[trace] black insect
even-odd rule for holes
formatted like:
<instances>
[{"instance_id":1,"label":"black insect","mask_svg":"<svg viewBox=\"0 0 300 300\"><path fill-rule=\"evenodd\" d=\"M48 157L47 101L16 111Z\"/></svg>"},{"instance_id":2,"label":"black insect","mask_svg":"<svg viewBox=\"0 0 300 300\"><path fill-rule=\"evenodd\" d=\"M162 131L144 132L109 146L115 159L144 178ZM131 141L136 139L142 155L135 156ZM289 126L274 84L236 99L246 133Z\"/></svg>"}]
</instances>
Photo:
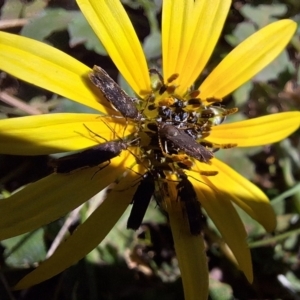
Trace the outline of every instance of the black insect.
<instances>
[{"instance_id":1,"label":"black insect","mask_svg":"<svg viewBox=\"0 0 300 300\"><path fill-rule=\"evenodd\" d=\"M153 174L149 172L148 172L144 174L142 179L139 183L139 185L133 197L132 202L132 207L129 218L128 217L127 228L130 229L137 230L140 226L141 224L147 209L150 201L155 190L155 179Z\"/></svg>"},{"instance_id":2,"label":"black insect","mask_svg":"<svg viewBox=\"0 0 300 300\"><path fill-rule=\"evenodd\" d=\"M178 198L184 203L185 207L185 209L188 220L190 231L192 235L199 235L201 231L203 222L204 220L204 216L202 213L201 209L201 205L197 198L197 196L192 184L185 175L183 175L180 182L177 186L178 192Z\"/></svg>"},{"instance_id":3,"label":"black insect","mask_svg":"<svg viewBox=\"0 0 300 300\"><path fill-rule=\"evenodd\" d=\"M198 144L194 138L186 133L181 129L179 129L173 125L163 123L158 126L158 131L159 137L171 142L177 147L188 155L202 162L208 163L211 158L213 158L213 152L205 148L205 146ZM168 152L164 151L162 148L163 152ZM163 147L163 145L160 146Z\"/></svg>"},{"instance_id":4,"label":"black insect","mask_svg":"<svg viewBox=\"0 0 300 300\"><path fill-rule=\"evenodd\" d=\"M136 98L131 97L125 93L125 91L109 76L105 70L100 67L95 65L92 72L88 75L90 79L95 86L99 88L105 98L113 105L115 109L121 113L123 117L138 120L142 117L135 105Z\"/></svg>"},{"instance_id":5,"label":"black insect","mask_svg":"<svg viewBox=\"0 0 300 300\"><path fill-rule=\"evenodd\" d=\"M117 156L124 150L127 148L127 143L123 141L110 141L105 143L97 145L93 147L78 153L73 154L53 160L51 163L57 173L69 173L73 171L87 167L92 167L97 166L107 161L108 161Z\"/></svg>"}]
</instances>

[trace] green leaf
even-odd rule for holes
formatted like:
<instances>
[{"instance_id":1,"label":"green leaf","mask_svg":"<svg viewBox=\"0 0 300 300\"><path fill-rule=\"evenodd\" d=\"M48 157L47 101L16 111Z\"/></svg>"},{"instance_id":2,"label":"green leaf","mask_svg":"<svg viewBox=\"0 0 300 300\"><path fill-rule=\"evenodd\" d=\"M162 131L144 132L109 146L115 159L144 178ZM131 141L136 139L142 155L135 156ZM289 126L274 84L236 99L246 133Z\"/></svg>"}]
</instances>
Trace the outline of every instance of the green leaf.
<instances>
[{"instance_id":1,"label":"green leaf","mask_svg":"<svg viewBox=\"0 0 300 300\"><path fill-rule=\"evenodd\" d=\"M284 208L286 204L286 199L295 196L300 193L300 183L298 183L298 184L286 191L271 200L271 205L272 203L273 208L278 215L285 213Z\"/></svg>"},{"instance_id":2,"label":"green leaf","mask_svg":"<svg viewBox=\"0 0 300 300\"><path fill-rule=\"evenodd\" d=\"M1 244L6 248L3 256L7 257L5 261L7 265L17 268L22 267L28 267L28 265L32 265L37 262L44 260L46 255L46 251L44 241L43 239L44 231L42 228L36 231L26 234L25 234L2 241Z\"/></svg>"},{"instance_id":3,"label":"green leaf","mask_svg":"<svg viewBox=\"0 0 300 300\"><path fill-rule=\"evenodd\" d=\"M152 33L145 38L143 48L146 56L148 60L161 56L161 51L162 47L161 42L161 33L156 31Z\"/></svg>"},{"instance_id":4,"label":"green leaf","mask_svg":"<svg viewBox=\"0 0 300 300\"><path fill-rule=\"evenodd\" d=\"M261 28L272 22L277 20L279 18L275 18L275 16L280 16L284 15L287 11L287 6L283 4L261 5L256 6L256 7L247 4L245 5L244 5L240 11L242 15L243 15L255 24L257 24L259 28Z\"/></svg>"},{"instance_id":5,"label":"green leaf","mask_svg":"<svg viewBox=\"0 0 300 300\"><path fill-rule=\"evenodd\" d=\"M233 299L233 292L231 287L229 286L231 285L226 284L214 279L210 278L209 281L209 289L210 299L215 300L229 300Z\"/></svg>"},{"instance_id":6,"label":"green leaf","mask_svg":"<svg viewBox=\"0 0 300 300\"><path fill-rule=\"evenodd\" d=\"M292 288L296 290L298 293L300 290L300 281L297 275L296 277L295 274L293 272L289 271L288 271L286 275L286 277L289 281L289 282L292 286Z\"/></svg>"},{"instance_id":7,"label":"green leaf","mask_svg":"<svg viewBox=\"0 0 300 300\"><path fill-rule=\"evenodd\" d=\"M106 56L107 56L107 53L101 42L96 35L82 14L83 13L77 12L79 13L74 13L73 17L71 21L68 25L68 31L70 35L70 46L73 47L81 43L85 45L85 46L88 50L92 50L101 55Z\"/></svg>"},{"instance_id":8,"label":"green leaf","mask_svg":"<svg viewBox=\"0 0 300 300\"><path fill-rule=\"evenodd\" d=\"M25 25L21 31L21 35L32 38L36 40L44 41L48 37L54 32L66 30L69 23L74 17L78 12L67 11L63 9L45 9L42 15L38 16L37 18L33 19L26 25Z\"/></svg>"},{"instance_id":9,"label":"green leaf","mask_svg":"<svg viewBox=\"0 0 300 300\"><path fill-rule=\"evenodd\" d=\"M24 5L18 0L6 0L1 10L1 20L3 20L16 19L20 17L22 10Z\"/></svg>"},{"instance_id":10,"label":"green leaf","mask_svg":"<svg viewBox=\"0 0 300 300\"><path fill-rule=\"evenodd\" d=\"M251 90L252 90L253 86L253 85L252 81L248 81L237 89L237 90L234 91L232 95L235 101L235 105L239 107L241 107L246 104L249 98Z\"/></svg>"},{"instance_id":11,"label":"green leaf","mask_svg":"<svg viewBox=\"0 0 300 300\"><path fill-rule=\"evenodd\" d=\"M26 1L28 2L23 1L25 4L23 8L23 16L26 18L32 18L43 11L48 4L48 1L44 0L35 0L33 1Z\"/></svg>"},{"instance_id":12,"label":"green leaf","mask_svg":"<svg viewBox=\"0 0 300 300\"><path fill-rule=\"evenodd\" d=\"M19 0L6 0L1 10L1 20L8 20L22 18L32 18L36 15L42 12L44 8L48 5L48 1L46 0L21 1Z\"/></svg>"}]
</instances>

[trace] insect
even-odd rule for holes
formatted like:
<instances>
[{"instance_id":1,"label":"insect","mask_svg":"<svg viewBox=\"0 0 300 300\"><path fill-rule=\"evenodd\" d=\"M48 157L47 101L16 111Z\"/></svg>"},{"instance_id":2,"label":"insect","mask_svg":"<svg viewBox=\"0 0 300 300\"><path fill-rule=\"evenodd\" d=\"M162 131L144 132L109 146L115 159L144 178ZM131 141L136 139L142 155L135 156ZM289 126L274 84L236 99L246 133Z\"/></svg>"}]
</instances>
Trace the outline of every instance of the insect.
<instances>
[{"instance_id":1,"label":"insect","mask_svg":"<svg viewBox=\"0 0 300 300\"><path fill-rule=\"evenodd\" d=\"M176 86L174 85L170 85L170 83L171 83L179 77L179 74L174 74L170 76L167 80L167 83L164 83L164 79L163 78L159 71L153 68L151 69L149 69L150 77L151 77L152 87L154 91L158 91L160 95L161 95L166 92L169 94L173 94L176 88Z\"/></svg>"},{"instance_id":2,"label":"insect","mask_svg":"<svg viewBox=\"0 0 300 300\"><path fill-rule=\"evenodd\" d=\"M105 143L98 145L78 153L73 154L53 160L51 163L57 173L69 173L73 171L87 167L92 167L97 166L119 155L124 150L127 148L127 144L123 141L110 141Z\"/></svg>"},{"instance_id":3,"label":"insect","mask_svg":"<svg viewBox=\"0 0 300 300\"><path fill-rule=\"evenodd\" d=\"M160 145L164 154L168 152L163 150L161 138L165 138L166 142L170 141L177 147L191 157L195 158L201 162L209 163L209 161L213 156L213 152L205 148L205 146L198 144L193 137L189 135L182 130L179 129L173 125L161 123L158 127L158 132L160 139Z\"/></svg>"},{"instance_id":4,"label":"insect","mask_svg":"<svg viewBox=\"0 0 300 300\"><path fill-rule=\"evenodd\" d=\"M204 120L208 120L210 125L213 126L219 125L225 121L226 117L237 112L238 110L237 108L233 108L227 109L220 107L215 106L211 106L207 108L200 111L198 118L200 119L198 121Z\"/></svg>"},{"instance_id":5,"label":"insect","mask_svg":"<svg viewBox=\"0 0 300 300\"><path fill-rule=\"evenodd\" d=\"M199 235L201 231L204 218L204 216L202 213L201 209L201 205L197 198L197 196L192 184L188 179L186 175L182 175L180 176L181 180L177 186L178 192L178 198L184 203L185 207L185 209L188 220L190 231L192 235Z\"/></svg>"},{"instance_id":6,"label":"insect","mask_svg":"<svg viewBox=\"0 0 300 300\"><path fill-rule=\"evenodd\" d=\"M142 179L139 183L139 185L133 197L132 202L132 207L128 220L127 224L127 228L130 229L137 230L140 226L141 224L149 204L153 194L155 190L155 179L153 174L149 171L148 172L144 174Z\"/></svg>"},{"instance_id":7,"label":"insect","mask_svg":"<svg viewBox=\"0 0 300 300\"><path fill-rule=\"evenodd\" d=\"M136 107L134 103L136 100L136 98L130 97L108 74L105 70L100 67L95 65L93 68L93 72L89 73L89 77L93 84L100 89L101 92L108 102L109 101L113 105L115 109L121 113L123 117L132 119L136 120L140 120L142 116Z\"/></svg>"},{"instance_id":8,"label":"insect","mask_svg":"<svg viewBox=\"0 0 300 300\"><path fill-rule=\"evenodd\" d=\"M69 173L73 171L87 167L92 167L97 166L107 161L109 161L113 158L119 155L123 150L127 149L128 145L133 143L139 139L134 139L129 141L125 141L121 139L120 140L106 142L80 152L59 158L51 161L50 163L54 168L55 172L60 173ZM103 138L94 132L85 125L84 125L88 131L101 138ZM105 164L100 170L106 166Z\"/></svg>"}]
</instances>

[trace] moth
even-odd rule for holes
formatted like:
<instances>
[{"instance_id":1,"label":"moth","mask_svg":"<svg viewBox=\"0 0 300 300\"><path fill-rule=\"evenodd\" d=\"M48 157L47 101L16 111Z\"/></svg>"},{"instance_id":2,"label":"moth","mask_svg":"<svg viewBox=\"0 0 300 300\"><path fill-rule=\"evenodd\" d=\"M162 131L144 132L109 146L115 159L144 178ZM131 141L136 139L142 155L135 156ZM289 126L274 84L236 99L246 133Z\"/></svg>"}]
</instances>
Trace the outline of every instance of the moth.
<instances>
[{"instance_id":1,"label":"moth","mask_svg":"<svg viewBox=\"0 0 300 300\"><path fill-rule=\"evenodd\" d=\"M130 229L137 230L140 226L142 222L147 209L153 194L155 190L155 180L154 175L150 173L152 172L148 172L143 175L143 176L133 197L132 202L132 207L128 220L127 224L127 228Z\"/></svg>"},{"instance_id":2,"label":"moth","mask_svg":"<svg viewBox=\"0 0 300 300\"><path fill-rule=\"evenodd\" d=\"M197 198L197 196L193 186L186 176L181 176L181 180L177 186L178 192L178 198L183 202L185 206L185 210L188 220L190 231L192 235L199 235L201 232L204 216L202 213L201 209L201 205Z\"/></svg>"},{"instance_id":3,"label":"moth","mask_svg":"<svg viewBox=\"0 0 300 300\"><path fill-rule=\"evenodd\" d=\"M97 166L107 161L109 161L113 158L119 155L123 150L127 149L127 143L123 141L119 140L120 141L111 141L97 145L84 151L73 154L56 159L51 161L51 164L54 168L55 172L60 173L68 173L87 167L92 167Z\"/></svg>"},{"instance_id":4,"label":"moth","mask_svg":"<svg viewBox=\"0 0 300 300\"><path fill-rule=\"evenodd\" d=\"M115 109L120 112L123 117L135 120L140 120L142 116L136 107L135 103L137 99L129 96L108 74L105 70L100 67L95 65L92 72L88 75L91 81L101 92L107 101L110 102Z\"/></svg>"},{"instance_id":5,"label":"moth","mask_svg":"<svg viewBox=\"0 0 300 300\"><path fill-rule=\"evenodd\" d=\"M186 133L181 129L179 129L173 125L163 123L158 126L158 131L159 137L171 142L177 147L188 155L202 162L209 163L209 161L213 156L213 152L209 150L204 146L196 142L194 138ZM166 150L162 152L167 152ZM163 145L160 146L163 147Z\"/></svg>"}]
</instances>

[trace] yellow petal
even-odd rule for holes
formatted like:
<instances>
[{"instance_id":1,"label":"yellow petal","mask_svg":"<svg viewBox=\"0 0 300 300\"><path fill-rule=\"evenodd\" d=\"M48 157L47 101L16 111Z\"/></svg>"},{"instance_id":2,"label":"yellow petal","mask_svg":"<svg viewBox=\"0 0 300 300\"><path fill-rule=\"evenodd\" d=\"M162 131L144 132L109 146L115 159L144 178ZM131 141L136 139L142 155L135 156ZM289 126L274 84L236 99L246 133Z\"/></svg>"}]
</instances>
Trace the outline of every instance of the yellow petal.
<instances>
[{"instance_id":1,"label":"yellow petal","mask_svg":"<svg viewBox=\"0 0 300 300\"><path fill-rule=\"evenodd\" d=\"M205 300L208 299L208 266L204 243L202 235L195 236L191 234L185 217L184 216L181 205L178 201L170 201L171 206L167 209L174 242L175 249L181 274L184 290L185 299L201 299ZM173 197L175 200L177 197L177 191L175 186L173 190L175 190ZM175 184L171 181L167 184L174 186Z\"/></svg>"},{"instance_id":2,"label":"yellow petal","mask_svg":"<svg viewBox=\"0 0 300 300\"><path fill-rule=\"evenodd\" d=\"M0 120L0 153L4 154L23 155L39 155L78 150L96 145L110 140L130 134L134 131L134 126L126 123L125 119L110 117L103 117L93 114L52 114ZM97 137L86 128L85 126L103 138Z\"/></svg>"},{"instance_id":3,"label":"yellow petal","mask_svg":"<svg viewBox=\"0 0 300 300\"><path fill-rule=\"evenodd\" d=\"M210 187L201 182L203 179L200 175L193 172L188 171L187 174L195 189L199 201L220 232L223 238L228 245L237 260L239 267L243 271L249 282L252 282L253 278L252 270L251 255L246 240L247 235L243 224L231 202L228 198L224 198L222 192L219 192L219 188L222 188L226 183L222 182L218 179L218 175L210 177L206 177L204 180L211 181ZM208 170L208 166L197 162L197 167L202 170ZM212 166L209 166L209 170L211 170Z\"/></svg>"},{"instance_id":4,"label":"yellow petal","mask_svg":"<svg viewBox=\"0 0 300 300\"><path fill-rule=\"evenodd\" d=\"M201 96L202 99L213 97L220 99L224 97L250 79L265 67L279 55L290 40L294 33L297 27L296 23L290 20L280 20L265 27L249 37L227 55L200 86Z\"/></svg>"},{"instance_id":5,"label":"yellow petal","mask_svg":"<svg viewBox=\"0 0 300 300\"><path fill-rule=\"evenodd\" d=\"M131 171L127 177L120 182L109 194L107 198L88 218L84 223L80 225L72 235L65 241L58 248L51 257L44 262L32 272L23 278L14 289L23 289L39 283L48 279L58 274L78 261L95 248L105 237L113 227L131 202L134 193L138 185L132 187L132 183L140 176ZM132 157L126 162L127 165L133 163L136 158ZM121 167L125 170L125 165Z\"/></svg>"},{"instance_id":6,"label":"yellow petal","mask_svg":"<svg viewBox=\"0 0 300 300\"><path fill-rule=\"evenodd\" d=\"M176 82L179 86L177 92L181 94L185 93L187 89L191 86L202 71L211 55L218 40L231 4L231 0L200 1L187 0L189 1L176 0L174 1L163 1L162 31L163 39L163 66L165 79L177 73L180 75Z\"/></svg>"},{"instance_id":7,"label":"yellow petal","mask_svg":"<svg viewBox=\"0 0 300 300\"><path fill-rule=\"evenodd\" d=\"M150 80L146 60L141 46L134 29L126 12L119 0L76 0L78 5L96 34L99 38L113 61L123 76L132 88L138 95L142 95L146 91L150 91Z\"/></svg>"},{"instance_id":8,"label":"yellow petal","mask_svg":"<svg viewBox=\"0 0 300 300\"><path fill-rule=\"evenodd\" d=\"M193 0L182 1L180 0L168 0L163 2L162 17L162 40L163 62L163 69L164 75L166 79L172 75L177 72L176 65L180 56L180 50L184 51L182 43L185 37L188 41L189 36L187 33L189 28L191 30L191 25L188 18L192 15L193 4Z\"/></svg>"},{"instance_id":9,"label":"yellow petal","mask_svg":"<svg viewBox=\"0 0 300 300\"><path fill-rule=\"evenodd\" d=\"M207 139L208 141L220 144L235 143L240 147L259 146L277 142L285 138L299 128L300 122L300 112L288 112L278 113L266 116L255 118L248 120L226 124L223 124L219 126L213 127L210 135Z\"/></svg>"},{"instance_id":10,"label":"yellow petal","mask_svg":"<svg viewBox=\"0 0 300 300\"><path fill-rule=\"evenodd\" d=\"M18 78L35 85L51 91L65 97L100 111L109 113L113 112L108 103L97 90L90 81L87 74L91 72L90 68L63 52L44 43L24 37L3 32L0 32L0 55L1 53L0 69L9 73ZM98 103L101 99L102 104Z\"/></svg>"},{"instance_id":11,"label":"yellow petal","mask_svg":"<svg viewBox=\"0 0 300 300\"><path fill-rule=\"evenodd\" d=\"M254 219L262 225L266 230L270 232L274 230L276 226L276 217L273 209L267 197L260 189L227 165L217 159L213 159L213 168L219 172L217 176L209 178L210 182L214 184L215 187L219 185L218 191L222 199L227 199L235 203ZM220 184L221 181L224 184Z\"/></svg>"},{"instance_id":12,"label":"yellow petal","mask_svg":"<svg viewBox=\"0 0 300 300\"><path fill-rule=\"evenodd\" d=\"M81 204L89 199L115 180L125 168L124 165L128 152L124 152L119 156L114 158L108 166L99 171L99 167L83 169L70 174L53 174L34 183L28 185L20 191L7 198L0 201L0 211L1 215L0 222L0 240L6 239L35 229L51 222L61 217Z\"/></svg>"}]
</instances>

